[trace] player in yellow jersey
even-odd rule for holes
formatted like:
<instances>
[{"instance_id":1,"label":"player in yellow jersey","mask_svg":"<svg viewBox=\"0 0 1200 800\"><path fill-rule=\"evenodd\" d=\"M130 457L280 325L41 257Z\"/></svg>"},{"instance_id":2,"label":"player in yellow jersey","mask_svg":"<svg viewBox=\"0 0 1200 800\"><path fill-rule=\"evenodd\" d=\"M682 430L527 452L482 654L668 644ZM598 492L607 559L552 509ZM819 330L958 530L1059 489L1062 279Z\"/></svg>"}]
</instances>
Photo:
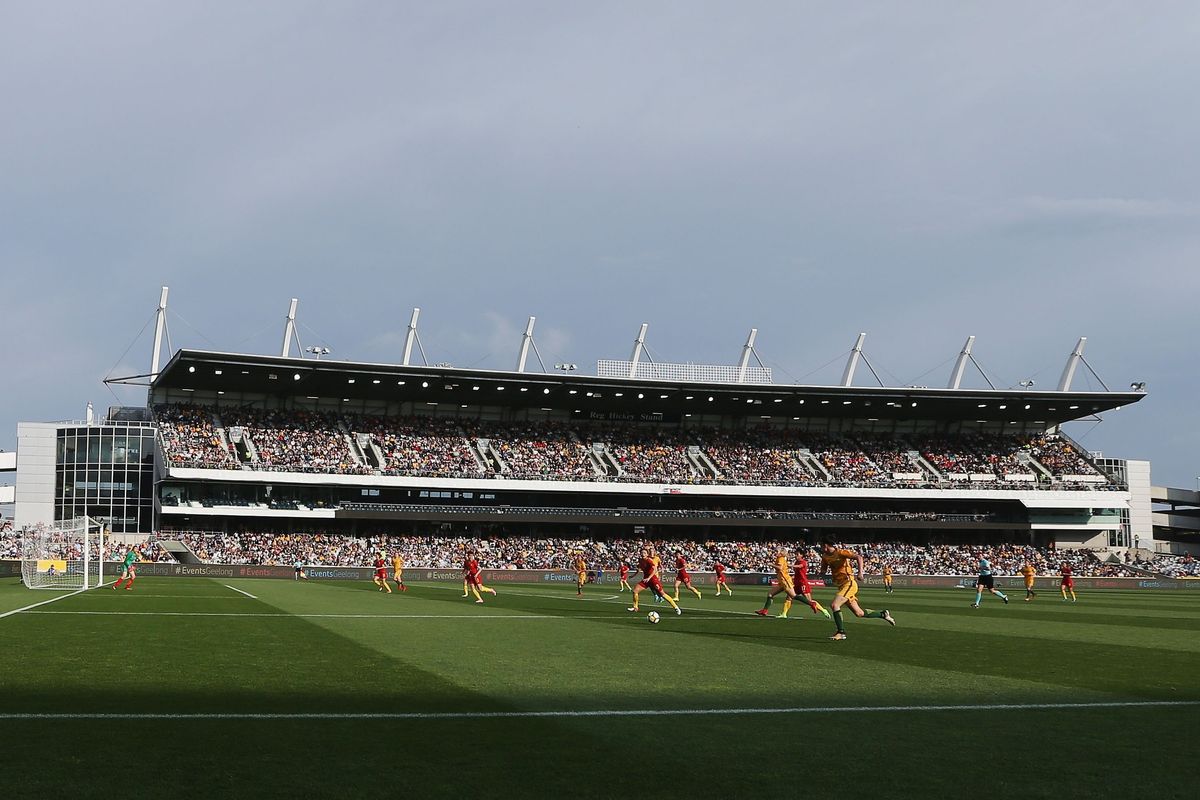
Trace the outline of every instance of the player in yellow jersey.
<instances>
[{"instance_id":1,"label":"player in yellow jersey","mask_svg":"<svg viewBox=\"0 0 1200 800\"><path fill-rule=\"evenodd\" d=\"M397 553L392 557L393 579L396 583L399 590L403 592L407 592L407 587L404 583L403 578L403 572L405 564L403 556Z\"/></svg>"},{"instance_id":2,"label":"player in yellow jersey","mask_svg":"<svg viewBox=\"0 0 1200 800\"><path fill-rule=\"evenodd\" d=\"M577 596L582 597L584 584L586 583L587 573L587 565L581 553L576 556L574 565L577 575Z\"/></svg>"},{"instance_id":3,"label":"player in yellow jersey","mask_svg":"<svg viewBox=\"0 0 1200 800\"><path fill-rule=\"evenodd\" d=\"M893 593L893 570L889 563L882 568L882 575L883 585L885 589L885 593Z\"/></svg>"},{"instance_id":4,"label":"player in yellow jersey","mask_svg":"<svg viewBox=\"0 0 1200 800\"><path fill-rule=\"evenodd\" d=\"M655 569L655 574L661 581L661 567L662 559L654 548L650 547L649 549L650 557ZM656 603L660 604L665 601L663 598L652 592L652 594ZM639 569L641 568L639 564Z\"/></svg>"},{"instance_id":5,"label":"player in yellow jersey","mask_svg":"<svg viewBox=\"0 0 1200 800\"><path fill-rule=\"evenodd\" d=\"M783 549L776 553L775 560L776 587L768 593L763 607L755 612L759 616L768 616L770 607L776 595L782 592L786 594L786 601L790 608L790 603L796 599L796 595L787 554Z\"/></svg>"},{"instance_id":6,"label":"player in yellow jersey","mask_svg":"<svg viewBox=\"0 0 1200 800\"><path fill-rule=\"evenodd\" d=\"M828 569L837 588L836 595L831 605L832 616L838 629L831 639L842 640L848 638L844 630L841 608L847 604L856 616L880 618L894 627L896 623L888 610L876 611L862 608L857 601L858 587L853 564L857 563L857 577L862 578L864 567L862 555L836 546L830 542L825 542L822 546L821 562L822 566L822 575Z\"/></svg>"},{"instance_id":7,"label":"player in yellow jersey","mask_svg":"<svg viewBox=\"0 0 1200 800\"><path fill-rule=\"evenodd\" d=\"M1034 587L1036 575L1036 571L1029 563L1025 563L1019 571L1024 580L1026 595L1023 601L1029 602L1037 596Z\"/></svg>"}]
</instances>

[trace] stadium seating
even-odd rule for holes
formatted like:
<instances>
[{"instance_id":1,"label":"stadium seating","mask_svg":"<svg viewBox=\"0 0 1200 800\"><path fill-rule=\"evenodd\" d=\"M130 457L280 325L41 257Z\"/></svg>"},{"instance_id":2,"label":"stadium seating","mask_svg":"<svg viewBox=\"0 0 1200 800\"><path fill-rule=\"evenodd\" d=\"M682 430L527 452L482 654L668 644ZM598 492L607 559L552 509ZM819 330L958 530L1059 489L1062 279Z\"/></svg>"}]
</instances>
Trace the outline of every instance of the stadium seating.
<instances>
[{"instance_id":1,"label":"stadium seating","mask_svg":"<svg viewBox=\"0 0 1200 800\"><path fill-rule=\"evenodd\" d=\"M704 432L701 438L702 447L718 468L720 478L748 483L783 485L796 483L811 484L816 480L811 470L804 465L799 454L799 444L792 436L760 428L736 432L712 430Z\"/></svg>"},{"instance_id":2,"label":"stadium seating","mask_svg":"<svg viewBox=\"0 0 1200 800\"><path fill-rule=\"evenodd\" d=\"M567 425L552 423L477 423L470 426L470 434L478 442L486 441L499 461L497 471L505 477L544 480L590 480L597 476L597 468L592 465L588 449Z\"/></svg>"},{"instance_id":3,"label":"stadium seating","mask_svg":"<svg viewBox=\"0 0 1200 800\"><path fill-rule=\"evenodd\" d=\"M502 422L416 416L403 418L342 416L326 413L238 408L207 409L189 404L155 407L163 450L170 465L209 469L249 468L262 470L429 477L491 477L544 480L889 487L1023 489L1033 488L1118 489L1067 439L1058 435L912 434L903 437L855 432L840 434L756 428L729 430L621 425L572 425L550 422Z\"/></svg>"},{"instance_id":4,"label":"stadium seating","mask_svg":"<svg viewBox=\"0 0 1200 800\"><path fill-rule=\"evenodd\" d=\"M360 537L322 532L284 533L250 531L230 534L189 532L173 534L205 562L228 564L292 565L295 561L322 566L368 566L380 551L404 556L407 566L452 569L461 566L464 551L479 552L481 563L490 568L569 569L579 552L593 569L615 570L621 560L636 563L643 540L539 539L528 537L478 538L377 535ZM1027 562L1043 575L1057 575L1062 563L1070 563L1076 576L1135 577L1159 569L1155 563L1140 568L1125 564L1104 562L1089 550L1060 550L1008 544L981 546L955 545L915 545L887 542L848 545L864 556L868 573L878 574L886 563L899 575L976 575L979 557L988 557L998 574L1013 575ZM708 571L718 559L733 571L773 571L774 556L781 548L793 553L797 545L795 541L697 541L680 539L659 541L654 544L668 564L663 573L669 576L674 556L684 554L693 570ZM1163 562L1163 566L1175 569L1175 562Z\"/></svg>"},{"instance_id":5,"label":"stadium seating","mask_svg":"<svg viewBox=\"0 0 1200 800\"><path fill-rule=\"evenodd\" d=\"M228 469L236 467L236 462L214 426L211 410L200 406L180 404L181 405L157 406L155 410L163 448L167 458L172 465L181 466Z\"/></svg>"},{"instance_id":6,"label":"stadium seating","mask_svg":"<svg viewBox=\"0 0 1200 800\"><path fill-rule=\"evenodd\" d=\"M357 434L367 434L371 450L377 448L382 455L380 474L436 477L482 477L483 467L473 454L466 434L456 420L421 417L403 419L376 417L359 417L348 420L348 427Z\"/></svg>"},{"instance_id":7,"label":"stadium seating","mask_svg":"<svg viewBox=\"0 0 1200 800\"><path fill-rule=\"evenodd\" d=\"M0 525L0 559L22 559L22 531L16 529L11 520L5 520ZM142 561L174 561L173 557L154 540L147 539L133 545ZM62 547L56 552L43 552L43 557L49 556L71 560L82 559L82 549L76 540L69 543L64 540ZM124 551L125 545L110 538L105 540L104 555L106 561L117 561ZM92 546L92 558L98 553L98 546Z\"/></svg>"},{"instance_id":8,"label":"stadium seating","mask_svg":"<svg viewBox=\"0 0 1200 800\"><path fill-rule=\"evenodd\" d=\"M1134 566L1144 567L1160 573L1168 577L1177 578L1200 578L1200 560L1196 560L1190 555L1174 556L1161 557L1153 562L1134 562Z\"/></svg>"},{"instance_id":9,"label":"stadium seating","mask_svg":"<svg viewBox=\"0 0 1200 800\"><path fill-rule=\"evenodd\" d=\"M348 437L339 430L338 420L334 415L300 410L285 411L265 411L239 407L221 415L223 420L229 428L240 427L251 437L257 457L253 465L255 469L275 471L298 471L336 473L353 473L366 471L351 453Z\"/></svg>"}]
</instances>

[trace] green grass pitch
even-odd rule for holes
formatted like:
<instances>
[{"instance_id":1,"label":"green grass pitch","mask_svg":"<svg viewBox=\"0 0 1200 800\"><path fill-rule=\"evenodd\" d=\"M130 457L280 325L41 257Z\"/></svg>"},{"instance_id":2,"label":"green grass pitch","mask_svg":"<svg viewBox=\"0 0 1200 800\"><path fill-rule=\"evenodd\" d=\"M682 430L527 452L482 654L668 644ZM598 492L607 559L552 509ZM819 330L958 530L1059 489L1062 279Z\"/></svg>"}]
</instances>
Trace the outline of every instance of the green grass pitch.
<instances>
[{"instance_id":1,"label":"green grass pitch","mask_svg":"<svg viewBox=\"0 0 1200 800\"><path fill-rule=\"evenodd\" d=\"M797 605L788 621L754 617L766 589L736 586L734 598L683 599L683 617L647 601L635 616L608 586L590 586L581 601L572 586L502 585L483 607L461 598L461 586L425 584L388 596L366 583L140 578L134 591L94 590L0 618L0 765L8 797L140 797L479 796L484 797L751 796L950 797L1195 796L1195 747L1200 738L1200 592L1084 592L1073 606L1046 592L1031 604L985 597L982 609L969 608L975 594L962 590L863 590L864 605L891 608L899 626L847 617L848 641L831 643L832 624ZM0 587L0 614L56 597L6 580ZM663 613L660 625L647 624L649 609Z\"/></svg>"}]
</instances>

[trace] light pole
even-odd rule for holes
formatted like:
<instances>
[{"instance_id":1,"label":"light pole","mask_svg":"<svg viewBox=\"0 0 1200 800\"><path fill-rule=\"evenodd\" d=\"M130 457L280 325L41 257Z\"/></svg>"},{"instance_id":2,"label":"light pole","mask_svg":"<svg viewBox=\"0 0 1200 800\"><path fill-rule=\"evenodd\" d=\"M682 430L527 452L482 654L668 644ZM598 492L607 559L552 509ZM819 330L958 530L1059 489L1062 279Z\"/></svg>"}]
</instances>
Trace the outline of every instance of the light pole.
<instances>
[{"instance_id":1,"label":"light pole","mask_svg":"<svg viewBox=\"0 0 1200 800\"><path fill-rule=\"evenodd\" d=\"M555 369L562 371L565 374L577 370L577 364L561 362L555 364Z\"/></svg>"},{"instance_id":2,"label":"light pole","mask_svg":"<svg viewBox=\"0 0 1200 800\"><path fill-rule=\"evenodd\" d=\"M323 355L328 355L331 351L329 347L311 346L305 349L305 351L311 354L318 359Z\"/></svg>"}]
</instances>

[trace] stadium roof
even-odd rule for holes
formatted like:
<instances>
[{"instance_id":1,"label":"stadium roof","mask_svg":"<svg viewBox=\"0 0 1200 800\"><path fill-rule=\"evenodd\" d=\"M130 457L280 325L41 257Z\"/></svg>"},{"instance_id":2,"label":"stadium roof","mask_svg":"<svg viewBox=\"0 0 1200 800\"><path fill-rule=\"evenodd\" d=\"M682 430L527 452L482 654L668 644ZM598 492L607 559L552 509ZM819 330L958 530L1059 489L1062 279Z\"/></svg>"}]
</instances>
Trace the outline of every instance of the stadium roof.
<instances>
[{"instance_id":1,"label":"stadium roof","mask_svg":"<svg viewBox=\"0 0 1200 800\"><path fill-rule=\"evenodd\" d=\"M815 386L776 384L715 384L606 378L567 373L526 373L429 366L408 366L187 350L177 351L152 384L153 391L169 390L218 391L318 398L358 399L455 405L544 408L607 414L678 416L687 413L757 417L830 417L881 420L987 421L1053 425L1141 401L1145 392L1070 392L1017 390Z\"/></svg>"}]
</instances>

